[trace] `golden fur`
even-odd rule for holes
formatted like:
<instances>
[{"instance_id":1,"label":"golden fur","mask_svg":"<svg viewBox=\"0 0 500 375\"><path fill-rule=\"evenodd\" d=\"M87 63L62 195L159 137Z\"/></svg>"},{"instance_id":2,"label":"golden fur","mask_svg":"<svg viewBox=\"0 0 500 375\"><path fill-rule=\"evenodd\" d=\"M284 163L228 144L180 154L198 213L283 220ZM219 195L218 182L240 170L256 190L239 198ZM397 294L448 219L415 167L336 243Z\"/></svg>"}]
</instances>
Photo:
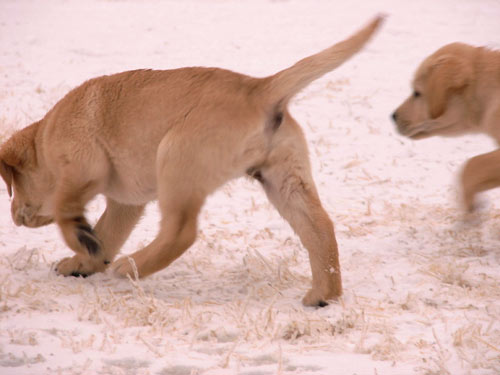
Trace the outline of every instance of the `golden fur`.
<instances>
[{"instance_id":1,"label":"golden fur","mask_svg":"<svg viewBox=\"0 0 500 375\"><path fill-rule=\"evenodd\" d=\"M229 180L248 174L260 181L270 200L299 236L309 253L313 277L312 288L303 299L305 305L320 305L342 294L340 267L333 224L322 207L311 175L307 147L301 128L286 109L291 97L311 82L338 66L362 48L382 22L379 17L353 36L270 77L255 78L216 68L185 68L165 71L137 70L92 79L71 91L51 109L43 119L14 134L0 149L0 172L11 195L13 190L12 215L15 224L35 227L55 221L66 243L77 254L58 263L57 272L64 275L86 275L104 270L112 261L140 217L147 202L158 199L162 215L159 233L149 245L131 255L140 277L144 277L167 266L178 257L195 241L198 214L207 196ZM99 193L106 197L107 205L95 228L91 228L84 216L85 205ZM113 262L112 271L122 276L134 273L128 256Z\"/></svg>"},{"instance_id":2,"label":"golden fur","mask_svg":"<svg viewBox=\"0 0 500 375\"><path fill-rule=\"evenodd\" d=\"M452 43L441 48L424 60L416 71L413 83L413 94L402 103L392 116L401 134L414 139L419 139L435 135L456 136L471 133L480 133L489 134L500 146L500 52L481 47L475 47L461 43ZM467 162L461 176L464 204L469 211L474 208L474 198L477 193L500 186L500 149L492 152L474 157Z\"/></svg>"}]
</instances>

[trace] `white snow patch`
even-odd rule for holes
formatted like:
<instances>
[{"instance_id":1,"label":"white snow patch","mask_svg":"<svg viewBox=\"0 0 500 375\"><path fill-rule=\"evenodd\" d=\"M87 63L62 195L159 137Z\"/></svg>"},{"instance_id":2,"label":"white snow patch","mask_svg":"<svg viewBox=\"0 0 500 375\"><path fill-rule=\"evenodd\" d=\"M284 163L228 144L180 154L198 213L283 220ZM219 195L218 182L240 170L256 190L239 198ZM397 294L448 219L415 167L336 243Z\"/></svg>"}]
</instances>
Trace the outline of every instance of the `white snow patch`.
<instances>
[{"instance_id":1,"label":"white snow patch","mask_svg":"<svg viewBox=\"0 0 500 375\"><path fill-rule=\"evenodd\" d=\"M420 60L444 44L455 41L499 47L500 7L497 0L343 1L190 0L186 1L21 0L0 2L0 125L2 138L44 115L69 89L94 76L137 68L167 69L192 65L218 66L257 76L270 74L351 34L377 12L388 13L387 23L367 48L338 70L315 82L295 98L290 109L307 134L315 178L324 204L336 225L345 291L343 299L322 309L304 308L299 301L311 284L308 256L296 237L267 201L258 184L245 180L232 181L210 198L201 216L199 239L187 253L168 268L142 281L120 280L105 272L85 279L56 277L52 265L69 254L54 226L34 230L15 227L10 217L8 196L2 185L0 234L0 374L160 374L164 375L223 374L261 375L268 374L500 374L499 193L494 190L483 195L490 203L471 221L465 222L458 203L455 177L466 158L494 149L493 142L481 136L413 142L398 136L388 116L409 92L410 79ZM122 251L127 255L155 238L159 215L153 203ZM105 205L99 198L89 207L89 216L95 221Z\"/></svg>"}]
</instances>

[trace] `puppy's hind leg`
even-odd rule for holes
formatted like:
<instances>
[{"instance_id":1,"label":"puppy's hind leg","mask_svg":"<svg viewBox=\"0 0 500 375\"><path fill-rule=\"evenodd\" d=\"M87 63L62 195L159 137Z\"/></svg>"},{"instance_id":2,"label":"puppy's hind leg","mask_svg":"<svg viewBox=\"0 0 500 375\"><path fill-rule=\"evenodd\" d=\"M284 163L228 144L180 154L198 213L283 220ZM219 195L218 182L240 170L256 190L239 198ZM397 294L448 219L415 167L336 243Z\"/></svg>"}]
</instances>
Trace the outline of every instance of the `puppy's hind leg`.
<instances>
[{"instance_id":1,"label":"puppy's hind leg","mask_svg":"<svg viewBox=\"0 0 500 375\"><path fill-rule=\"evenodd\" d=\"M94 229L95 234L102 246L102 250L98 254L91 256L88 254L77 254L72 257L66 258L60 261L57 266L57 272L64 275L82 276L86 276L96 272L103 272L113 260L116 254L119 250L140 218L144 210L144 206L133 206L121 204L109 198L108 197L106 209L100 218Z\"/></svg>"},{"instance_id":2,"label":"puppy's hind leg","mask_svg":"<svg viewBox=\"0 0 500 375\"><path fill-rule=\"evenodd\" d=\"M293 121L289 121L277 131L274 147L267 160L253 176L260 181L269 199L277 209L283 218L287 220L300 238L303 245L308 250L312 274L312 287L303 299L303 304L309 306L325 306L328 299L333 299L342 295L342 286L337 244L334 232L333 224L321 204L311 175L306 144L301 131L297 124Z\"/></svg>"}]
</instances>

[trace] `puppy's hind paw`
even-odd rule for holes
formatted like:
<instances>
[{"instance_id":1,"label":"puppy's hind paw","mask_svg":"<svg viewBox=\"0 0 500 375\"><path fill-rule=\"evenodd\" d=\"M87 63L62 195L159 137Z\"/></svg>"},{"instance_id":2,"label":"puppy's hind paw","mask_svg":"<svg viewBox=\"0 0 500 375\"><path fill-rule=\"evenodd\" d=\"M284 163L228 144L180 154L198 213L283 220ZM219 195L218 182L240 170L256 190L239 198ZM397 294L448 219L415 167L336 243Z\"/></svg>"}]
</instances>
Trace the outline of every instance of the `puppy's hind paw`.
<instances>
[{"instance_id":1,"label":"puppy's hind paw","mask_svg":"<svg viewBox=\"0 0 500 375\"><path fill-rule=\"evenodd\" d=\"M303 305L307 306L316 307L325 307L329 305L329 304L330 303L326 302L326 298L324 298L316 293L313 289L311 289L302 300ZM335 299L333 297L329 299Z\"/></svg>"}]
</instances>

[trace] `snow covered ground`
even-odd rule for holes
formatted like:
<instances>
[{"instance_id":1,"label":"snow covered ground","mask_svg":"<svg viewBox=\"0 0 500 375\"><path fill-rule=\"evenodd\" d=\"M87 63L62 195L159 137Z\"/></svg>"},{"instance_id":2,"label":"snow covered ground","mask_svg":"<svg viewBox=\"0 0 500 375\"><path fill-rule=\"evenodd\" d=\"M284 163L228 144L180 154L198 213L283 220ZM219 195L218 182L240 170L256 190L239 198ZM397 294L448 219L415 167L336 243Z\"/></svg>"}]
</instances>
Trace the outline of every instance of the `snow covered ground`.
<instances>
[{"instance_id":1,"label":"snow covered ground","mask_svg":"<svg viewBox=\"0 0 500 375\"><path fill-rule=\"evenodd\" d=\"M409 81L420 60L442 45L455 41L500 48L500 2L496 0L344 1L186 0L154 1L1 0L0 7L0 139L44 115L69 90L90 77L137 68L163 69L197 65L222 67L257 76L269 75L350 35L379 11L388 14L387 23L367 48L342 67L319 80L295 97L290 110L303 126L309 142L314 173L322 201L334 221L340 249L345 291L343 299L322 309L305 308L299 303L310 284L309 260L297 237L268 203L258 184L244 179L229 183L208 200L201 216L199 238L193 247L170 267L140 282L118 279L106 272L85 279L56 276L53 264L69 254L55 226L36 229L16 228L10 218L9 199L2 183L0 199L0 374L107 374L142 375L239 374L243 375L488 374L500 374L500 190L483 194L484 208L473 223L465 223L457 198L456 176L466 158L494 149L492 141L480 135L454 139L437 138L414 142L397 136L388 116L410 91ZM155 238L159 215L153 203L121 253L131 253ZM104 205L99 198L89 206L89 217L95 222Z\"/></svg>"}]
</instances>

